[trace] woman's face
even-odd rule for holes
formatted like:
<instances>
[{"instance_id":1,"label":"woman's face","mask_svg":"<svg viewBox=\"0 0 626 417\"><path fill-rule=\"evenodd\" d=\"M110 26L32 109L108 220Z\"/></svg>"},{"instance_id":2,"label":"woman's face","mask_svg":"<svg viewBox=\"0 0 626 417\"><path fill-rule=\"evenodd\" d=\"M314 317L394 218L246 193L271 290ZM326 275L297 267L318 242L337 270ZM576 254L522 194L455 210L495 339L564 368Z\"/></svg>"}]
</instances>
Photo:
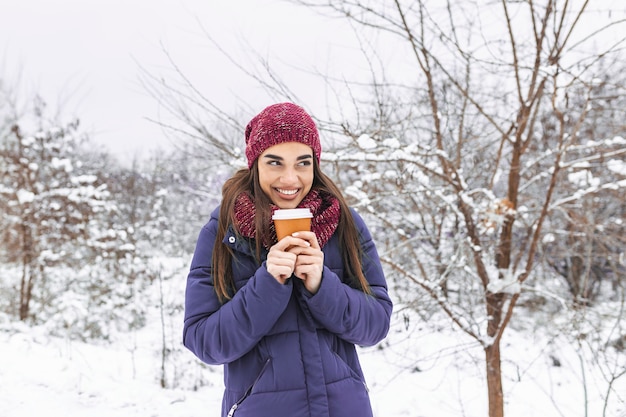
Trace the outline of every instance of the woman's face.
<instances>
[{"instance_id":1,"label":"woman's face","mask_svg":"<svg viewBox=\"0 0 626 417\"><path fill-rule=\"evenodd\" d=\"M313 152L311 147L298 142L285 142L266 149L258 158L258 176L261 188L276 206L282 209L296 208L311 189L314 177L313 166Z\"/></svg>"}]
</instances>

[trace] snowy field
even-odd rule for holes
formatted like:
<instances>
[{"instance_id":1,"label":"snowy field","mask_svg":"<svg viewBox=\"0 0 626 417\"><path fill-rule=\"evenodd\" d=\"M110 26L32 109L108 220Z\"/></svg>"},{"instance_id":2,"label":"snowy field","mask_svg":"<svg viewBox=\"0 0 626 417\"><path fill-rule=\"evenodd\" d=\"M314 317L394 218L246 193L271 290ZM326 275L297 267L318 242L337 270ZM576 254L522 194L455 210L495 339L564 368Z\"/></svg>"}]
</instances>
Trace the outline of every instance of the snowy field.
<instances>
[{"instance_id":1,"label":"snowy field","mask_svg":"<svg viewBox=\"0 0 626 417\"><path fill-rule=\"evenodd\" d=\"M161 389L159 385L161 336L154 326L149 326L140 332L121 336L114 345L87 344L48 336L44 330L4 322L0 332L0 417L50 416L137 417L218 416L221 393L221 369L216 367L203 370L207 385L197 390ZM360 349L376 417L430 417L487 416L481 350L465 344L448 330L428 331L424 323L408 330L398 322L383 347ZM504 383L507 403L505 414L509 417L584 417L625 417L626 378L618 379L610 398L608 411L603 411L606 394L605 373L595 372L591 365L581 372L582 358L570 347L558 345L558 339L547 342L510 332L503 345ZM195 363L199 373L201 365Z\"/></svg>"}]
</instances>

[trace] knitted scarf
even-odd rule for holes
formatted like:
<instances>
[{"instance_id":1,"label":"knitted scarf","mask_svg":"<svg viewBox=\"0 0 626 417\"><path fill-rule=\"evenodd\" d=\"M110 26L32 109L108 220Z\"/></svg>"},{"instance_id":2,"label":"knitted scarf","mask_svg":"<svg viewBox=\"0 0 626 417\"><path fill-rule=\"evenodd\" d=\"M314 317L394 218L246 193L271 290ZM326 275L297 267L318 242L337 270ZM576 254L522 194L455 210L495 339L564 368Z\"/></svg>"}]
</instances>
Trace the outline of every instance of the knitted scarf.
<instances>
[{"instance_id":1,"label":"knitted scarf","mask_svg":"<svg viewBox=\"0 0 626 417\"><path fill-rule=\"evenodd\" d=\"M338 200L330 194L316 190L311 190L298 206L298 208L309 208L313 214L311 221L311 229L315 233L321 248L325 245L337 228L340 216L340 205ZM256 238L256 228L255 224L256 212L254 201L248 192L244 192L239 195L235 202L234 213L234 217L236 224L236 228L242 236L249 238ZM270 215L266 220L270 225L270 238L271 242L265 242L266 238L263 238L263 244L268 250L277 240L275 229L271 217L272 213L279 208L273 204L271 206Z\"/></svg>"}]
</instances>

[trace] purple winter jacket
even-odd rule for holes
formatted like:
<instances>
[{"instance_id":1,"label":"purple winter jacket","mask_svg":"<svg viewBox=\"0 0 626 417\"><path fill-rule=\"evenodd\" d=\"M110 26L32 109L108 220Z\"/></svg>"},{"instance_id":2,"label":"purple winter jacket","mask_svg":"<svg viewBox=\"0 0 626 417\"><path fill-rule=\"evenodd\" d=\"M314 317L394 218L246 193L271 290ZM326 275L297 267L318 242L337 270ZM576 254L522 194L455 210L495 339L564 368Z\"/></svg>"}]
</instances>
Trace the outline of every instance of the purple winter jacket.
<instances>
[{"instance_id":1,"label":"purple winter jacket","mask_svg":"<svg viewBox=\"0 0 626 417\"><path fill-rule=\"evenodd\" d=\"M218 207L200 233L187 280L183 339L184 345L206 364L224 364L225 391L223 396L221 416L246 417L368 417L372 415L368 392L355 347L376 344L387 335L392 307L379 257L369 232L360 216L351 209L363 247L363 269L372 291L373 297L342 283L344 270L336 234L324 247L324 267L321 285L316 295L311 295L297 278L289 279L285 285L278 283L267 271L264 260L260 266L254 259L254 242L228 231L223 243L233 248L235 256L232 266L237 291L231 300L221 305L214 290L211 272L212 252L216 236Z\"/></svg>"}]
</instances>

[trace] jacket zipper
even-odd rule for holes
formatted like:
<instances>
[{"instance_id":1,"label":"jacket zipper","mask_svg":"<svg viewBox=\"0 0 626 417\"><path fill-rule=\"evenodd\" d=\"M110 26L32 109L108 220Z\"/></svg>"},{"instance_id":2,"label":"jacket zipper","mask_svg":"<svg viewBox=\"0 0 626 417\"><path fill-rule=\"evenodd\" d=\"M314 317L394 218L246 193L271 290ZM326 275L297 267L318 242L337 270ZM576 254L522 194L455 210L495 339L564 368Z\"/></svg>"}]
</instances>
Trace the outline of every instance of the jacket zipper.
<instances>
[{"instance_id":1,"label":"jacket zipper","mask_svg":"<svg viewBox=\"0 0 626 417\"><path fill-rule=\"evenodd\" d=\"M251 386L247 389L243 396L236 402L232 406L228 412L227 417L233 417L235 412L243 401L250 395L254 387L258 382L263 374L269 363L271 358L268 358L262 368L258 375Z\"/></svg>"}]
</instances>

